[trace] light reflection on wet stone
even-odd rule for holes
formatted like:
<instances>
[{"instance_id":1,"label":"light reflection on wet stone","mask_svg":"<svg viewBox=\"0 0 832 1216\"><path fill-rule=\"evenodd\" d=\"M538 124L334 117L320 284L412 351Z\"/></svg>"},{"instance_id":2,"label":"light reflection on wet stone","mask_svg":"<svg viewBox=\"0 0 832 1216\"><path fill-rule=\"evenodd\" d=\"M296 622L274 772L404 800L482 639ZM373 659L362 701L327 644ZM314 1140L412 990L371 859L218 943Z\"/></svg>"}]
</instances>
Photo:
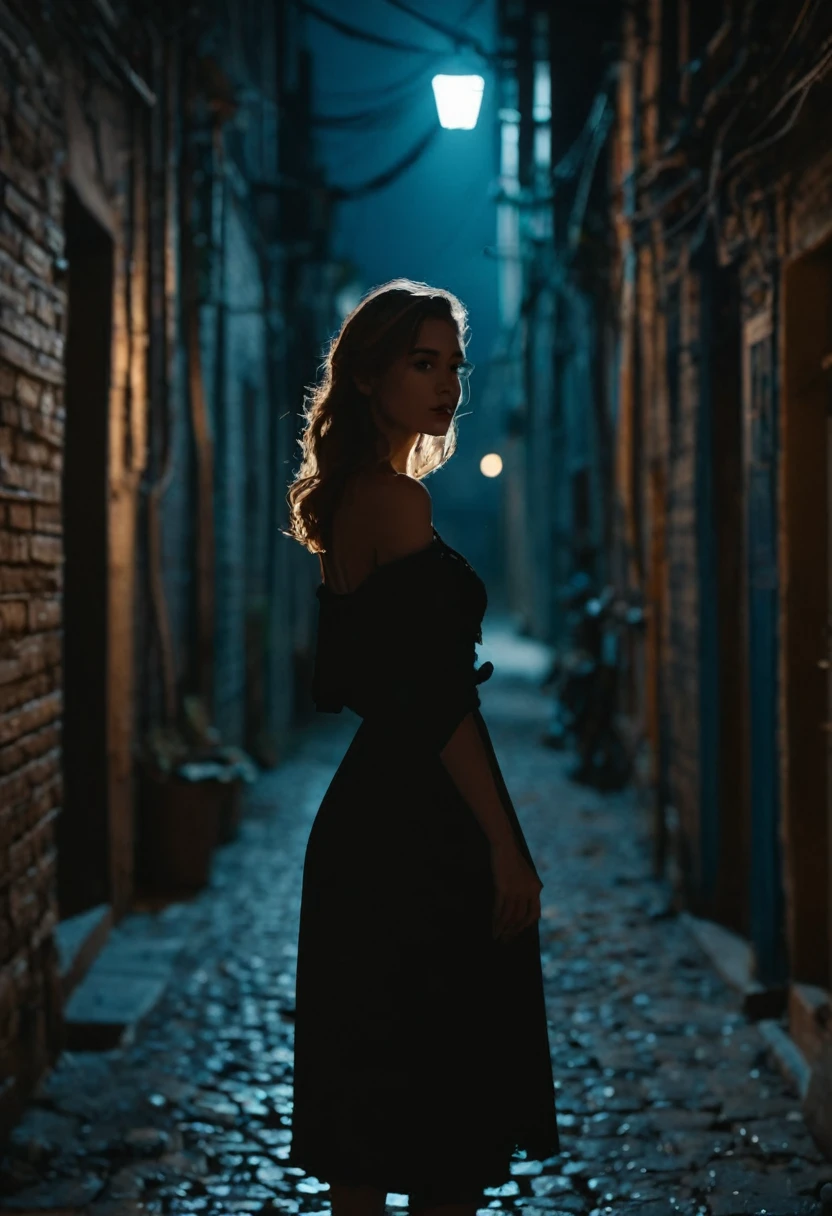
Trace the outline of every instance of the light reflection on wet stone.
<instances>
[{"instance_id":1,"label":"light reflection on wet stone","mask_svg":"<svg viewBox=\"0 0 832 1216\"><path fill-rule=\"evenodd\" d=\"M797 1100L767 1060L764 1043L675 917L660 915L664 895L650 877L649 829L630 795L605 798L569 785L560 775L568 760L535 745L547 710L534 691L511 691L512 718L501 714L501 690L496 676L484 694L484 709L533 854L545 864L540 941L563 1152L544 1162L517 1159L504 1186L487 1190L481 1210L496 1214L522 1208L555 1216L740 1216L820 1216L820 1188L832 1175L805 1129ZM0 1189L22 1210L83 1208L86 1216L136 1216L140 1213L224 1216L237 1212L321 1216L330 1210L328 1183L285 1165L291 1136L294 993L297 924L303 852L314 811L351 734L349 723L332 720L311 730L290 761L262 780L240 838L217 854L212 888L187 905L173 905L147 923L188 941L174 982L124 1051L64 1054L3 1153ZM408 1197L390 1194L389 1212L405 1210Z\"/></svg>"}]
</instances>

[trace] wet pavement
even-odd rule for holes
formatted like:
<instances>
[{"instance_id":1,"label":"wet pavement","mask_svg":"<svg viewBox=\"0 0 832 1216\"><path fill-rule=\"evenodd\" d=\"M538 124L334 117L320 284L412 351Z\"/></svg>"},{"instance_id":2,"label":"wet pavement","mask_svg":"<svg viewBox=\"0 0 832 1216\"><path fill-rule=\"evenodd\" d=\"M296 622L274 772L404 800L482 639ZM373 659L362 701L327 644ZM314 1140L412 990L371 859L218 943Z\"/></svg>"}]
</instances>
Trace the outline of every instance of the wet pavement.
<instances>
[{"instance_id":1,"label":"wet pavement","mask_svg":"<svg viewBox=\"0 0 832 1216\"><path fill-rule=\"evenodd\" d=\"M760 1031L740 1014L739 997L720 980L682 922L667 912L665 891L650 878L649 824L632 795L598 795L569 784L563 775L572 758L538 746L548 709L534 682L546 665L539 649L492 630L479 657L494 660L496 675L482 690L483 712L543 882L541 944L563 1153L544 1162L515 1161L510 1182L488 1193L485 1210L496 1212L525 1207L554 1214L684 1216L821 1216L820 1191L832 1171L804 1127L799 1100L771 1064ZM141 1212L197 1214L329 1212L328 1185L285 1166L291 1122L294 971L303 851L314 814L358 721L347 713L321 717L299 736L294 754L253 788L240 838L217 853L211 887L191 902L126 919L120 929L140 941L168 939L180 949L165 995L120 1049L108 1052L65 1052L20 1123L0 1162L3 1207L20 1211L85 1212L93 1216L130 1216ZM406 1196L389 1195L388 1211L406 1208Z\"/></svg>"}]
</instances>

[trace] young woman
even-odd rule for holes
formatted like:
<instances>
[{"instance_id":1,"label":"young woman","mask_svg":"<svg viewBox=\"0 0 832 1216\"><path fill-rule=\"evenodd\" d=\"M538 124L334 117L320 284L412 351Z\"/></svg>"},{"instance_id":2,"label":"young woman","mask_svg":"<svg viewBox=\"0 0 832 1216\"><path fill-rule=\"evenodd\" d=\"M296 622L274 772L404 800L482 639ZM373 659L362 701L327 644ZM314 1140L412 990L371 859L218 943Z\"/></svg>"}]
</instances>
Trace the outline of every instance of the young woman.
<instances>
[{"instance_id":1,"label":"young woman","mask_svg":"<svg viewBox=\"0 0 832 1216\"><path fill-rule=\"evenodd\" d=\"M289 492L292 536L319 556L322 576L313 696L318 710L338 713L345 704L363 719L324 797L310 832L304 867L297 970L293 1130L289 1162L330 1183L334 1216L380 1216L388 1191L409 1194L411 1212L475 1213L484 1188L507 1182L514 1149L540 1160L560 1151L539 951L540 883L480 712L477 685L491 674L491 664L474 667L487 593L475 571L432 527L431 500L423 479L448 459L456 447L455 417L465 379L466 311L453 294L401 279L369 293L345 321L328 354L321 381L307 405L302 464Z\"/></svg>"}]
</instances>

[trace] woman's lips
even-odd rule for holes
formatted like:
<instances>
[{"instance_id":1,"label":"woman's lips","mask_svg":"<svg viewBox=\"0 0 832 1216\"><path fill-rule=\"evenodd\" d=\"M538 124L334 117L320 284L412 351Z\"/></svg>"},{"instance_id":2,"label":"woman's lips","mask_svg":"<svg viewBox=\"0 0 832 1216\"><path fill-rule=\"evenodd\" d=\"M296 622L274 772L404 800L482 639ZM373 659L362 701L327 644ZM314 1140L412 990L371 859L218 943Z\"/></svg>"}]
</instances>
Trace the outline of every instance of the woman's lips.
<instances>
[{"instance_id":1,"label":"woman's lips","mask_svg":"<svg viewBox=\"0 0 832 1216\"><path fill-rule=\"evenodd\" d=\"M454 407L448 406L439 406L437 407L432 407L432 412L436 412L450 418L454 412Z\"/></svg>"}]
</instances>

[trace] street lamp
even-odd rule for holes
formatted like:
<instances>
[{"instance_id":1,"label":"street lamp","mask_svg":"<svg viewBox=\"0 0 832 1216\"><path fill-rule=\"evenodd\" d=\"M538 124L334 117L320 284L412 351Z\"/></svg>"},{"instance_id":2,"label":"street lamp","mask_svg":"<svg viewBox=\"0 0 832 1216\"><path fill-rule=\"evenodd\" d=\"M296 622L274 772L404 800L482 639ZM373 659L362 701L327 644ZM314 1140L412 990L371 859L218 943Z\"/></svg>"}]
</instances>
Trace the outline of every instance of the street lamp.
<instances>
[{"instance_id":1,"label":"street lamp","mask_svg":"<svg viewBox=\"0 0 832 1216\"><path fill-rule=\"evenodd\" d=\"M483 475L487 477L492 478L499 476L503 468L503 461L499 454L495 453L488 453L481 458L480 463L480 470Z\"/></svg>"},{"instance_id":2,"label":"street lamp","mask_svg":"<svg viewBox=\"0 0 832 1216\"><path fill-rule=\"evenodd\" d=\"M470 130L475 128L480 112L485 82L482 76L474 74L437 74L431 79L440 123L443 128Z\"/></svg>"}]
</instances>

